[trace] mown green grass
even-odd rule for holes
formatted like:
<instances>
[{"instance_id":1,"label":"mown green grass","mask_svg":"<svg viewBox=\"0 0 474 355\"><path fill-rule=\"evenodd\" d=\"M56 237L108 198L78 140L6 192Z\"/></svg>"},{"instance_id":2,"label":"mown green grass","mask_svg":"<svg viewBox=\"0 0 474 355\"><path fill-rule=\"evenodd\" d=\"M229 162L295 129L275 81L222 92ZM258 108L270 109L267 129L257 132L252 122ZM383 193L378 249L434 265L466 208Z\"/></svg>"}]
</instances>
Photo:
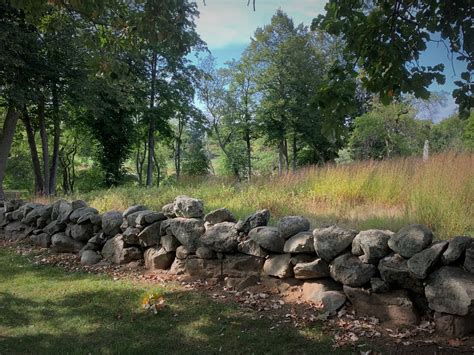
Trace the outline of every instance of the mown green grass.
<instances>
[{"instance_id":1,"label":"mown green grass","mask_svg":"<svg viewBox=\"0 0 474 355\"><path fill-rule=\"evenodd\" d=\"M70 273L54 267L34 265L26 258L0 248L0 354L34 353L47 354L105 354L150 353L169 354L173 353L198 354L230 353L239 354L334 353L329 337L323 334L319 326L298 329L288 326L271 328L277 324L267 319L259 319L257 313L244 311L231 303L217 303L199 292L182 290L177 286L156 287L149 284L138 284L127 281L114 281L109 278L80 272ZM157 291L165 296L167 307L155 315L144 312L141 308L142 297L149 292ZM349 349L337 351L345 353Z\"/></svg>"}]
</instances>

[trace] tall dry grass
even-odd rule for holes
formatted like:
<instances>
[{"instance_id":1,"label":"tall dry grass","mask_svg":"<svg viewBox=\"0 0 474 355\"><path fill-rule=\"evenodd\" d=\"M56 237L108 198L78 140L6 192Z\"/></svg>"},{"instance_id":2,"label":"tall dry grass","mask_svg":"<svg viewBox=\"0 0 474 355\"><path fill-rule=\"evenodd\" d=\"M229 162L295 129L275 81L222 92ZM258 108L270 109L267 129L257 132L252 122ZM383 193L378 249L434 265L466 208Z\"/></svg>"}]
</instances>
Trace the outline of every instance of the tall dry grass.
<instances>
[{"instance_id":1,"label":"tall dry grass","mask_svg":"<svg viewBox=\"0 0 474 355\"><path fill-rule=\"evenodd\" d=\"M383 161L356 162L348 165L331 165L304 168L296 172L274 177L257 177L250 183L237 183L227 179L212 178L184 181L177 185L148 189L135 187L96 191L73 197L84 199L101 211L113 209L122 210L131 205L140 203L157 210L165 204L171 202L176 195L185 194L204 199L207 211L225 206L234 212L238 217L242 217L258 209L269 208L274 219L287 215L301 214L310 218L315 226L330 223L336 223L360 229L379 228L396 230L408 223L422 223L433 229L438 240L457 235L474 233L474 154L447 153L431 157L426 163L418 158L402 158Z\"/></svg>"}]
</instances>

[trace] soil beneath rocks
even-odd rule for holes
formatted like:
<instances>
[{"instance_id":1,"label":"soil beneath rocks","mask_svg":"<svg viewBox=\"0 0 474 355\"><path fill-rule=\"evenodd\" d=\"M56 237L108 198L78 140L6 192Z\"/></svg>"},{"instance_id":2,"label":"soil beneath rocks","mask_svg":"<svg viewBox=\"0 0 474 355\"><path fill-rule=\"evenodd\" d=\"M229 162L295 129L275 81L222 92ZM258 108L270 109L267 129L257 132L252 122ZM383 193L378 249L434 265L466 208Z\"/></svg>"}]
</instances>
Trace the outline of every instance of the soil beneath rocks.
<instances>
[{"instance_id":1,"label":"soil beneath rocks","mask_svg":"<svg viewBox=\"0 0 474 355\"><path fill-rule=\"evenodd\" d=\"M350 347L358 354L376 354L380 353L395 354L474 354L474 337L458 339L436 335L433 319L426 317L417 326L395 329L388 324L380 323L375 317L357 317L349 302L336 314L332 315L323 312L321 304L311 304L302 300L302 282L294 279L281 280L273 278L262 278L257 284L238 290L230 286L232 279L202 279L190 277L186 275L175 275L166 270L152 271L145 269L142 261L119 266L104 262L91 266L80 265L80 258L74 254L58 254L49 249L33 247L24 242L6 241L0 231L0 248L8 249L25 256L35 264L56 266L70 272L82 272L105 275L115 280L128 280L135 283L144 283L159 284L185 291L201 292L217 302L230 302L247 311L252 310L257 318L267 318L273 321L276 327L288 325L300 328L318 324L322 325L323 331L333 339L333 348Z\"/></svg>"}]
</instances>

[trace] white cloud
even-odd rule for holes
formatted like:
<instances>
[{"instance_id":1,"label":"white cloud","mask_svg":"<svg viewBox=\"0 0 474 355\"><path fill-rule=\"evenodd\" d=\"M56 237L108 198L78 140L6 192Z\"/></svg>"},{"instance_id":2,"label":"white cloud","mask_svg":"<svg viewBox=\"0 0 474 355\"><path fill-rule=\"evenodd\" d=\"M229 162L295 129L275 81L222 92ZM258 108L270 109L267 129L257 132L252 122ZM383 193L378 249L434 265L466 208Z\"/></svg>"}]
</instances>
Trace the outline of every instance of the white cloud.
<instances>
[{"instance_id":1,"label":"white cloud","mask_svg":"<svg viewBox=\"0 0 474 355\"><path fill-rule=\"evenodd\" d=\"M261 27L270 22L270 20L275 11L280 8L288 14L294 20L295 24L304 23L309 26L313 18L324 11L325 0L256 0L256 11L254 12L252 6L247 6L247 0L206 0L206 5L205 7L202 0L196 0L200 13L200 17L197 22L197 30L203 40L207 42L210 49L218 48L236 44L248 43L254 32L257 27Z\"/></svg>"}]
</instances>

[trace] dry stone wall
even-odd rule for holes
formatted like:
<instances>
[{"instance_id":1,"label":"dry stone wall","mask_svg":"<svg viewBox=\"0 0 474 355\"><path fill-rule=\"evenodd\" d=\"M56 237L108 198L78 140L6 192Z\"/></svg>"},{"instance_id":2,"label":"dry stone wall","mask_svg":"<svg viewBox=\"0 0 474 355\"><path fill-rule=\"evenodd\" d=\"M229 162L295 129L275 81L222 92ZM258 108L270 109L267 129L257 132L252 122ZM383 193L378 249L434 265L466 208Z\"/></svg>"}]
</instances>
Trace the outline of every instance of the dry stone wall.
<instances>
[{"instance_id":1,"label":"dry stone wall","mask_svg":"<svg viewBox=\"0 0 474 355\"><path fill-rule=\"evenodd\" d=\"M302 284L303 296L307 301L321 304L327 312L334 313L349 301L360 315L373 316L398 326L416 324L422 315L434 316L438 330L448 335L463 336L474 332L474 239L467 236L457 236L447 241L433 241L433 232L423 225L409 225L396 232L385 230L356 231L334 225L310 229L310 222L303 216L288 216L281 219L276 226L269 226L270 212L264 209L237 221L229 209L223 208L205 214L202 200L179 195L173 202L164 206L161 211L153 211L142 205L131 206L125 211L110 211L102 214L82 201L59 200L50 205L27 203L17 200L3 202L0 206L0 227L7 239L24 239L42 248L51 248L60 253L78 253L83 265L102 263L124 264L143 259L146 268L167 270L171 273L207 278L231 279L234 287L245 287L265 277L284 279L295 279Z\"/></svg>"}]
</instances>

